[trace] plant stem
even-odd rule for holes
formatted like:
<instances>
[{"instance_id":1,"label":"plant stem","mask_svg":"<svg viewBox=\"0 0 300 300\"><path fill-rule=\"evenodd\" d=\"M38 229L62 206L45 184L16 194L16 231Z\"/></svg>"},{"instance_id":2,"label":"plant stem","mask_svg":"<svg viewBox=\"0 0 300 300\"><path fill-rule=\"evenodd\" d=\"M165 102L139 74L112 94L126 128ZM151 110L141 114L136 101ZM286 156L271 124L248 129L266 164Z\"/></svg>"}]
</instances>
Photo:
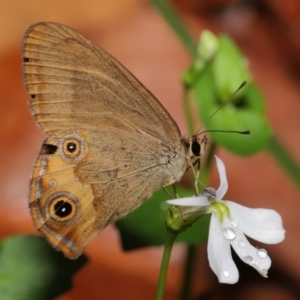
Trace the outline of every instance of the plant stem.
<instances>
[{"instance_id":1,"label":"plant stem","mask_svg":"<svg viewBox=\"0 0 300 300\"><path fill-rule=\"evenodd\" d=\"M156 295L156 300L162 300L163 298L165 287L166 278L168 270L169 262L174 242L178 234L179 233L172 230L167 227L167 236L164 248L164 251L162 260L160 270Z\"/></svg>"},{"instance_id":2,"label":"plant stem","mask_svg":"<svg viewBox=\"0 0 300 300\"><path fill-rule=\"evenodd\" d=\"M190 299L191 293L191 286L193 275L195 268L195 264L197 249L199 247L191 245L187 247L187 252L185 264L184 269L184 273L183 282L180 294L179 299L184 300Z\"/></svg>"},{"instance_id":3,"label":"plant stem","mask_svg":"<svg viewBox=\"0 0 300 300\"><path fill-rule=\"evenodd\" d=\"M296 163L290 156L284 148L280 143L274 136L270 141L269 148L268 148L270 152L275 158L279 164L283 167L290 177L296 184L299 189L300 185L300 170Z\"/></svg>"},{"instance_id":4,"label":"plant stem","mask_svg":"<svg viewBox=\"0 0 300 300\"><path fill-rule=\"evenodd\" d=\"M197 49L197 45L179 16L169 3L165 0L150 0L150 3L160 12L163 17L168 23L173 30L185 46L190 54L194 56L196 55Z\"/></svg>"}]
</instances>

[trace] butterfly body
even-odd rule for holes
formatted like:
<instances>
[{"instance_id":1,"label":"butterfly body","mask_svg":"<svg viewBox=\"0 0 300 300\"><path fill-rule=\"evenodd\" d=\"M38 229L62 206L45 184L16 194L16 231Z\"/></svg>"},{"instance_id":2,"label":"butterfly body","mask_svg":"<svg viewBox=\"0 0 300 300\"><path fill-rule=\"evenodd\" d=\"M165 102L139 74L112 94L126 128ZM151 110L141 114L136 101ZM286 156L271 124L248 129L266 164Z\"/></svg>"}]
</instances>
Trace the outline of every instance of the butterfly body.
<instances>
[{"instance_id":1,"label":"butterfly body","mask_svg":"<svg viewBox=\"0 0 300 300\"><path fill-rule=\"evenodd\" d=\"M81 254L84 248L97 233L107 225L127 215L160 188L178 181L190 165L189 142L181 137L178 126L161 104L136 78L111 56L75 31L63 25L52 23L38 23L30 27L25 35L23 45L23 70L26 89L31 96L30 106L36 121L47 137L42 146L34 167L30 190L30 210L35 225L41 233L45 235L52 245L63 252L68 258L75 258Z\"/></svg>"}]
</instances>

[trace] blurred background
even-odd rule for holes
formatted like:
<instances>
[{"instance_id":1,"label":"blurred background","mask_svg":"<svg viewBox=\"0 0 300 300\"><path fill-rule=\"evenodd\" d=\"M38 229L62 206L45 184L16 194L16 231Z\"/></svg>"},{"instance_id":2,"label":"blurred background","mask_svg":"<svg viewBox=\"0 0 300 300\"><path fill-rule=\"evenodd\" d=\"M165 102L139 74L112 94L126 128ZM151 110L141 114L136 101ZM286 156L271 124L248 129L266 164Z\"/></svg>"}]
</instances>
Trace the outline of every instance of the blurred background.
<instances>
[{"instance_id":1,"label":"blurred background","mask_svg":"<svg viewBox=\"0 0 300 300\"><path fill-rule=\"evenodd\" d=\"M182 95L181 74L190 64L191 58L172 31L153 7L145 0L80 0L74 1L0 0L0 182L0 239L13 234L35 233L27 206L28 187L34 161L44 137L35 125L27 104L29 98L23 87L21 69L21 42L26 29L35 22L50 21L62 23L79 31L113 55L133 73L163 104L177 122L183 135L187 133L182 106ZM267 98L267 114L277 137L299 165L300 162L300 2L296 0L279 1L263 0L252 1L216 0L207 1L187 0L170 1L183 18L196 40L204 28L217 33L228 33L237 43L249 61L253 77ZM299 191L267 151L251 157L236 157L222 149L218 154L226 164L230 185L226 198L250 207L273 208L281 214L287 234L283 243L273 246L265 246L273 260L268 279L264 279L248 266L240 264L241 275L239 283L233 286L220 285L208 265L206 245L200 246L197 253L196 273L193 282L193 299L298 299L300 282L300 244ZM160 247L150 248L124 253L121 248L117 231L113 226L109 226L85 249L90 261L74 278L74 288L58 299L62 300L81 299L154 299L155 292L162 251ZM173 253L168 276L165 299L175 299L180 288L185 250L184 245L177 245ZM217 176L215 172L210 185L218 185Z\"/></svg>"}]
</instances>

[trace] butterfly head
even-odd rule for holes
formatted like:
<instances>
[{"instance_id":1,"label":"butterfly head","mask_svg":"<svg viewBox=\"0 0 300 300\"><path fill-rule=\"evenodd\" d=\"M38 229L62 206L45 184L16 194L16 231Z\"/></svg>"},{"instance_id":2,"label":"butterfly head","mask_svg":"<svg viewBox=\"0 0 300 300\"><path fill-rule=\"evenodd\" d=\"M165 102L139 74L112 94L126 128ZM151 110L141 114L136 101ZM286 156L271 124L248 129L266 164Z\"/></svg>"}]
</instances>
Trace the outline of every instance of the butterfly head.
<instances>
[{"instance_id":1,"label":"butterfly head","mask_svg":"<svg viewBox=\"0 0 300 300\"><path fill-rule=\"evenodd\" d=\"M204 135L198 134L190 137L188 144L189 144L189 155L191 158L195 156L195 157L199 157L204 154L205 150L208 140L205 134Z\"/></svg>"}]
</instances>

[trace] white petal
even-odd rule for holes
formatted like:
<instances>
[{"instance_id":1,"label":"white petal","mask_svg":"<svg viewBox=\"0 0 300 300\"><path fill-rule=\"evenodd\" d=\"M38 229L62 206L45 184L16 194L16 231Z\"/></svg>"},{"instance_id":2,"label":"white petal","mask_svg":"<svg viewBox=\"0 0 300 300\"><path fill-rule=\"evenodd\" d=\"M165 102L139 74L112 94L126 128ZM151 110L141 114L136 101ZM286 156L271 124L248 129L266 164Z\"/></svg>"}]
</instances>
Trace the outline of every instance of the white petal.
<instances>
[{"instance_id":1,"label":"white petal","mask_svg":"<svg viewBox=\"0 0 300 300\"><path fill-rule=\"evenodd\" d=\"M189 197L176 199L165 201L169 204L171 204L181 206L206 206L210 205L209 201L208 201L207 197L195 196L193 197Z\"/></svg>"},{"instance_id":2,"label":"white petal","mask_svg":"<svg viewBox=\"0 0 300 300\"><path fill-rule=\"evenodd\" d=\"M225 201L230 209L230 216L238 225L243 233L252 238L258 241L269 244L275 244L281 242L285 237L285 231L282 225L282 220L280 215L276 211L268 209L253 209L243 206L231 201Z\"/></svg>"},{"instance_id":3,"label":"white petal","mask_svg":"<svg viewBox=\"0 0 300 300\"><path fill-rule=\"evenodd\" d=\"M222 200L228 189L228 183L226 175L226 171L225 166L222 160L220 159L215 155L217 167L218 169L220 180L220 185L216 192L216 199L221 200Z\"/></svg>"},{"instance_id":4,"label":"white petal","mask_svg":"<svg viewBox=\"0 0 300 300\"><path fill-rule=\"evenodd\" d=\"M231 254L230 243L225 239L223 234L221 228L220 224L216 215L212 214L210 222L208 244L208 255L209 263L211 268L218 277L219 282L232 284L238 282L239 274L237 268L232 258Z\"/></svg>"},{"instance_id":5,"label":"white petal","mask_svg":"<svg viewBox=\"0 0 300 300\"><path fill-rule=\"evenodd\" d=\"M252 246L247 239L238 224L237 227L232 226L232 224L228 218L225 218L223 224L224 228L230 227L235 233L235 237L230 241L231 245L235 251L242 261L248 264L257 270L263 277L267 277L268 271L271 265L271 260L267 253L264 249L259 249Z\"/></svg>"}]
</instances>

